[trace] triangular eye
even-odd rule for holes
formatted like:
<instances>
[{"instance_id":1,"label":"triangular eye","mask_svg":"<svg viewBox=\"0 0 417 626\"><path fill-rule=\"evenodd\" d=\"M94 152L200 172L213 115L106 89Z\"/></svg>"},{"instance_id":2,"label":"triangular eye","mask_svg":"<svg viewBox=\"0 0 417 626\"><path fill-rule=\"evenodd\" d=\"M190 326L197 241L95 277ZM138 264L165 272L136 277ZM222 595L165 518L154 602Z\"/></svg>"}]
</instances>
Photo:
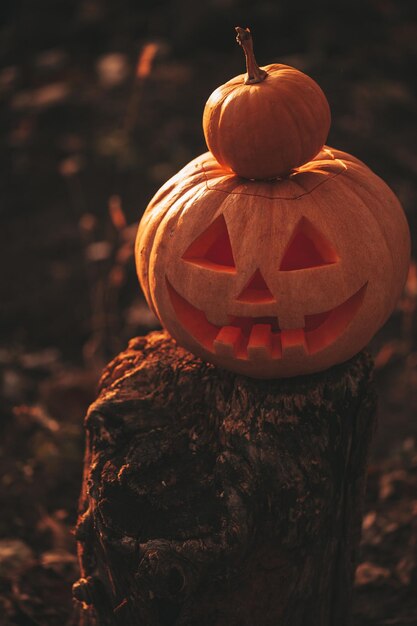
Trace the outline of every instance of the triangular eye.
<instances>
[{"instance_id":1,"label":"triangular eye","mask_svg":"<svg viewBox=\"0 0 417 626\"><path fill-rule=\"evenodd\" d=\"M268 287L259 269L257 269L243 290L236 299L241 302L260 303L274 302L275 298Z\"/></svg>"},{"instance_id":2,"label":"triangular eye","mask_svg":"<svg viewBox=\"0 0 417 626\"><path fill-rule=\"evenodd\" d=\"M219 271L236 272L231 244L225 220L222 214L210 224L210 225L188 248L182 258L186 261L210 269Z\"/></svg>"},{"instance_id":3,"label":"triangular eye","mask_svg":"<svg viewBox=\"0 0 417 626\"><path fill-rule=\"evenodd\" d=\"M333 247L328 241L307 218L302 217L298 223L281 262L280 271L289 271L317 267L338 262L339 256Z\"/></svg>"}]
</instances>

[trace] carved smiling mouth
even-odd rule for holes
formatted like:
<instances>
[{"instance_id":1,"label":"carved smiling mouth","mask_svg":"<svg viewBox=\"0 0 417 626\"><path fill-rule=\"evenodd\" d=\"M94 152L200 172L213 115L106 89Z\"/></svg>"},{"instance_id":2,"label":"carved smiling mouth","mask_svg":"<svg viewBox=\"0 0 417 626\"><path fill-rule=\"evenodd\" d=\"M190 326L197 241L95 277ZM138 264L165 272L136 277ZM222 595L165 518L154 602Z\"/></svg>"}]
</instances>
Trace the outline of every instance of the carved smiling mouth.
<instances>
[{"instance_id":1,"label":"carved smiling mouth","mask_svg":"<svg viewBox=\"0 0 417 626\"><path fill-rule=\"evenodd\" d=\"M280 359L287 353L296 351L311 354L318 352L334 342L345 330L361 306L367 287L367 282L348 299L333 309L317 314L304 316L305 324L303 328L295 329L280 329L277 317L247 317L229 316L229 325L218 326L209 322L204 312L186 301L166 279L167 286L172 305L180 323L193 337L209 351L218 355L253 361L260 360Z\"/></svg>"}]
</instances>

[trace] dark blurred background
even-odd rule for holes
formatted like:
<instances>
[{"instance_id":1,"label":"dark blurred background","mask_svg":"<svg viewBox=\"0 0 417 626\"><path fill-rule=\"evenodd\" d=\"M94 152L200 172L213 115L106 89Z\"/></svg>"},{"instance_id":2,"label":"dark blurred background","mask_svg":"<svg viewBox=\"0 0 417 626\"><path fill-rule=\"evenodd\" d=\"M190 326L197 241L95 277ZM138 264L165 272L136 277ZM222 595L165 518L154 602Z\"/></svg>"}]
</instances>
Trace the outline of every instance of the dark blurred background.
<instances>
[{"instance_id":1,"label":"dark blurred background","mask_svg":"<svg viewBox=\"0 0 417 626\"><path fill-rule=\"evenodd\" d=\"M0 4L0 115L1 169L0 382L1 388L0 463L0 624L71 624L70 583L77 577L72 534L82 463L82 418L93 394L103 364L126 345L128 338L158 326L144 303L136 278L132 253L137 223L148 201L162 183L205 148L200 120L206 99L217 86L245 69L242 52L233 39L236 24L252 28L258 63L284 62L306 72L321 85L330 103L333 118L329 144L360 157L394 189L407 213L414 245L417 234L417 3L413 0L357 0L346 3L325 0L310 3L234 0L172 0L2 0ZM356 625L417 624L417 445L417 270L413 261L404 294L393 316L372 343L380 401L380 424L374 447L355 604Z\"/></svg>"}]
</instances>

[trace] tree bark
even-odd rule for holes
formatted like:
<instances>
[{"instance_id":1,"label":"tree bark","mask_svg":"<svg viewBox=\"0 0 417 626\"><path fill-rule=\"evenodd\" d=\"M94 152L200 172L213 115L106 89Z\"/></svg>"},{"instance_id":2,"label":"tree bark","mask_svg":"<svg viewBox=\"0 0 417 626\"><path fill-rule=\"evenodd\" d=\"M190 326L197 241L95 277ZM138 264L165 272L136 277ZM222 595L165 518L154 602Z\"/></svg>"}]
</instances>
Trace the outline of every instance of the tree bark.
<instances>
[{"instance_id":1,"label":"tree bark","mask_svg":"<svg viewBox=\"0 0 417 626\"><path fill-rule=\"evenodd\" d=\"M157 332L131 341L127 350L115 358L104 371L98 398L86 416L87 442L84 479L77 531L82 577L74 586L74 596L82 602L81 623L87 626L346 626L351 623L352 583L361 525L367 458L375 420L375 395L370 357L362 352L346 363L317 374L293 379L261 381L238 376L205 363L183 350L165 333Z\"/></svg>"}]
</instances>

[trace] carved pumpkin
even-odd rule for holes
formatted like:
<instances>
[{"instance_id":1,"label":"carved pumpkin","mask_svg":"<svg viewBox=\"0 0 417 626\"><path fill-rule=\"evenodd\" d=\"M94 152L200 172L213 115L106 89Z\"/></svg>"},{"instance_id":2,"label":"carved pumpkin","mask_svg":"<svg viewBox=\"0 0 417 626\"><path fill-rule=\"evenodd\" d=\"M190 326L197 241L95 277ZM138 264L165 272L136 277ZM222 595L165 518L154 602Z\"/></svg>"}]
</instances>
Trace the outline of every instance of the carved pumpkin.
<instances>
[{"instance_id":1,"label":"carved pumpkin","mask_svg":"<svg viewBox=\"0 0 417 626\"><path fill-rule=\"evenodd\" d=\"M161 322L178 342L200 357L233 371L260 378L284 377L318 371L347 359L363 348L389 316L402 289L408 268L410 248L408 227L399 202L385 183L356 158L337 150L325 148L314 160L301 167L286 179L267 182L243 180L223 169L209 153L195 159L164 185L149 204L139 228L136 247L137 271L147 300Z\"/></svg>"},{"instance_id":2,"label":"carved pumpkin","mask_svg":"<svg viewBox=\"0 0 417 626\"><path fill-rule=\"evenodd\" d=\"M253 52L250 31L237 27L238 40L244 49L247 61L247 74L237 76L214 91L207 101L203 116L203 127L207 146L220 164L231 169L240 176L252 179L268 179L285 176L293 169L307 162L317 154L326 142L330 125L330 110L326 97L316 82L303 73L287 65L277 64L268 65L261 69L257 66Z\"/></svg>"}]
</instances>

